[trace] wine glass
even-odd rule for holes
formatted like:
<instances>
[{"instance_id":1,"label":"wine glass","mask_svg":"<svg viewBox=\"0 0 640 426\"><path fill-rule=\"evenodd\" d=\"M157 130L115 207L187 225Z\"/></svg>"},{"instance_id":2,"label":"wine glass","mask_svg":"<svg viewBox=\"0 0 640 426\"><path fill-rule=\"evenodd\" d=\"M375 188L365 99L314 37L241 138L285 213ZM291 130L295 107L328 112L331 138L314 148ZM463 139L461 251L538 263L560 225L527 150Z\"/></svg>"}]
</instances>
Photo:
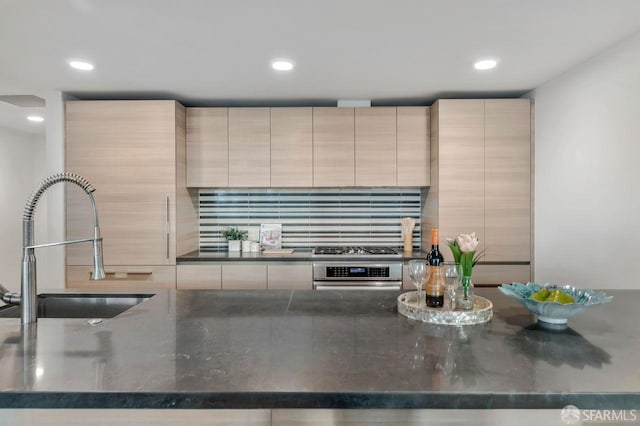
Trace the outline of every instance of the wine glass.
<instances>
[{"instance_id":1,"label":"wine glass","mask_svg":"<svg viewBox=\"0 0 640 426\"><path fill-rule=\"evenodd\" d=\"M459 263L449 262L445 262L445 293L444 308L447 310L456 310L456 287L460 278L461 274L461 268Z\"/></svg>"},{"instance_id":2,"label":"wine glass","mask_svg":"<svg viewBox=\"0 0 640 426\"><path fill-rule=\"evenodd\" d=\"M411 260L408 264L408 272L413 284L415 285L417 290L418 306L421 307L423 302L422 292L425 282L429 279L430 271L425 261L423 260Z\"/></svg>"}]
</instances>

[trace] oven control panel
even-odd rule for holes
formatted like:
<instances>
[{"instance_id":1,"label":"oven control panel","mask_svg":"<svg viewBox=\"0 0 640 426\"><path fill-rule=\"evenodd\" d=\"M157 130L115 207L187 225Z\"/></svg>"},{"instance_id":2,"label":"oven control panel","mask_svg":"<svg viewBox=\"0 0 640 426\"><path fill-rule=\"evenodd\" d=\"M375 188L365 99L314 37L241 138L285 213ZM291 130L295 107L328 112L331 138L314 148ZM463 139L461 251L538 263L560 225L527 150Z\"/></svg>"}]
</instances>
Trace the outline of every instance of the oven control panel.
<instances>
[{"instance_id":1,"label":"oven control panel","mask_svg":"<svg viewBox=\"0 0 640 426\"><path fill-rule=\"evenodd\" d=\"M373 262L369 263L363 262L361 263L315 262L313 266L313 277L314 281L370 281L374 282L381 281L402 281L402 262L379 263Z\"/></svg>"},{"instance_id":2,"label":"oven control panel","mask_svg":"<svg viewBox=\"0 0 640 426\"><path fill-rule=\"evenodd\" d=\"M374 278L389 277L389 267L378 267L356 266L328 266L326 269L326 276L329 278L365 277Z\"/></svg>"}]
</instances>

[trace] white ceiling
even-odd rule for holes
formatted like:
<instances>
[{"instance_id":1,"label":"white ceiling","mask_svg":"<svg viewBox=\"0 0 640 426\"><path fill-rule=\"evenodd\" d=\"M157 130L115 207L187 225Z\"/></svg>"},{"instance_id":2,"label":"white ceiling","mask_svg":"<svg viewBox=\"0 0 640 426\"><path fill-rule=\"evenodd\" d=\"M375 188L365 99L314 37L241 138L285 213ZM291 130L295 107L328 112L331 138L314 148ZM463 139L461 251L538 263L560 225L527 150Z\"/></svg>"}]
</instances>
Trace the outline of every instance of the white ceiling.
<instances>
[{"instance_id":1,"label":"white ceiling","mask_svg":"<svg viewBox=\"0 0 640 426\"><path fill-rule=\"evenodd\" d=\"M429 104L438 97L521 95L640 30L640 0L215 0L55 0L0 0L0 94L23 94L25 86L35 94L58 89L82 98L175 98L189 105L333 105L337 99L372 99L374 104ZM497 70L481 73L471 69L474 59L496 55L501 61ZM271 58L290 57L298 66L287 76L269 69ZM66 59L83 57L95 63L95 70L85 74L69 69Z\"/></svg>"}]
</instances>

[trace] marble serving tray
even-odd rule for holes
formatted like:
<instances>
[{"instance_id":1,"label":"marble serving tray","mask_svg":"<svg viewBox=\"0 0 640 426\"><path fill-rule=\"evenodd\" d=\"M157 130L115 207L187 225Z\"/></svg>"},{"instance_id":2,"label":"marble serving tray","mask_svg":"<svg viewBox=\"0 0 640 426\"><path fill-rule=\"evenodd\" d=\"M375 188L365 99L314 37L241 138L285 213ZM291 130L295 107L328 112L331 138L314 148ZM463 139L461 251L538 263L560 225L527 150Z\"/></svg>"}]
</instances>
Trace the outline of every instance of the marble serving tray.
<instances>
[{"instance_id":1,"label":"marble serving tray","mask_svg":"<svg viewBox=\"0 0 640 426\"><path fill-rule=\"evenodd\" d=\"M465 311L459 310L453 311L440 308L431 308L424 305L419 307L418 303L417 291L400 294L397 301L398 312L402 315L412 319L434 324L453 325L457 326L479 324L487 322L491 320L493 315L493 306L491 301L480 296L474 295L474 305L472 310Z\"/></svg>"}]
</instances>

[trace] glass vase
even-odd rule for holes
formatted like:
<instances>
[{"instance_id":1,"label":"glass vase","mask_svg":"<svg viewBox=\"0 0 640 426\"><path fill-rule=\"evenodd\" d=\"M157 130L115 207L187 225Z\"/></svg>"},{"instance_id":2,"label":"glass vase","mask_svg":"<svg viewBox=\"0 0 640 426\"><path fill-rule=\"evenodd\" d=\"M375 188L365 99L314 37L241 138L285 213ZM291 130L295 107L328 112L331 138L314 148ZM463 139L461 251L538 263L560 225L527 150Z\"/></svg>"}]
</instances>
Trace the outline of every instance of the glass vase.
<instances>
[{"instance_id":1,"label":"glass vase","mask_svg":"<svg viewBox=\"0 0 640 426\"><path fill-rule=\"evenodd\" d=\"M472 281L471 276L464 276L459 280L459 285L456 292L456 310L473 310L474 286Z\"/></svg>"}]
</instances>

